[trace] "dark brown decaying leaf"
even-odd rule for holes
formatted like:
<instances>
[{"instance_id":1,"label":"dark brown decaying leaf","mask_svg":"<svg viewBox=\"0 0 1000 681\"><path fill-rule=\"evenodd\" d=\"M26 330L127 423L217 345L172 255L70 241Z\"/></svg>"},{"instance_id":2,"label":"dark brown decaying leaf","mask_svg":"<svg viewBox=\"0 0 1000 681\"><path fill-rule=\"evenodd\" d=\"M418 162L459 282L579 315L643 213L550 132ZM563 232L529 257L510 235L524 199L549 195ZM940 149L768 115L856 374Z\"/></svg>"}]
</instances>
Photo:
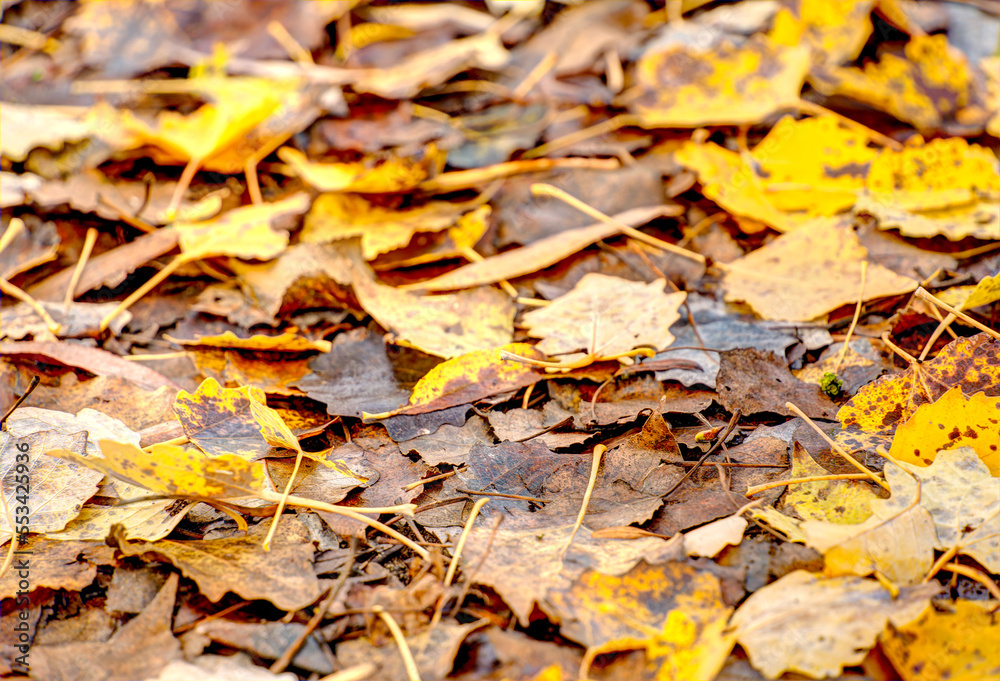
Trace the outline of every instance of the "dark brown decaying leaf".
<instances>
[{"instance_id":1,"label":"dark brown decaying leaf","mask_svg":"<svg viewBox=\"0 0 1000 681\"><path fill-rule=\"evenodd\" d=\"M782 359L770 352L765 353L751 348L744 348L722 353L717 381L720 403L730 411L738 409L748 415L764 412L771 412L789 416L794 415L785 406L785 402L792 402L812 418L833 419L836 415L836 407L817 385L804 383L793 376Z\"/></svg>"}]
</instances>

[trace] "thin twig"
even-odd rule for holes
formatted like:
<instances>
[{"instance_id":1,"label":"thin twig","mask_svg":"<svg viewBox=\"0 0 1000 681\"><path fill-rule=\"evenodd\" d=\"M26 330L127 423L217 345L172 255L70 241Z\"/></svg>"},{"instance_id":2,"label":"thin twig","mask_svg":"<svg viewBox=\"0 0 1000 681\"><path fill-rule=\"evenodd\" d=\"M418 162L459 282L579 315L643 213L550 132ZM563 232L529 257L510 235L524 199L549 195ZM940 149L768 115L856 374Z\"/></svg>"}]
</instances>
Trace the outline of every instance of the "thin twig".
<instances>
[{"instance_id":1,"label":"thin twig","mask_svg":"<svg viewBox=\"0 0 1000 681\"><path fill-rule=\"evenodd\" d=\"M709 456L716 452L729 435L736 427L739 421L741 415L741 411L737 409L734 412L724 432L686 474L661 496L664 500L667 498L687 480L702 466Z\"/></svg>"},{"instance_id":2,"label":"thin twig","mask_svg":"<svg viewBox=\"0 0 1000 681\"><path fill-rule=\"evenodd\" d=\"M55 321L48 313L41 304L26 292L2 277L0 277L0 291L26 304L34 310L41 318L50 332L54 335L58 334L61 330L61 325Z\"/></svg>"},{"instance_id":3,"label":"thin twig","mask_svg":"<svg viewBox=\"0 0 1000 681\"><path fill-rule=\"evenodd\" d=\"M350 539L350 552L348 560L326 598L321 603L317 608L304 629L275 662L270 666L269 671L274 674L279 674L285 670L304 643L306 639L316 628L336 601L339 593L345 584L354 566L357 553L357 538L353 536Z\"/></svg>"},{"instance_id":4,"label":"thin twig","mask_svg":"<svg viewBox=\"0 0 1000 681\"><path fill-rule=\"evenodd\" d=\"M983 332L989 335L995 339L1000 340L1000 333L982 324L963 312L945 303L931 294L922 287L918 287L914 294L917 298L934 304Z\"/></svg>"},{"instance_id":5,"label":"thin twig","mask_svg":"<svg viewBox=\"0 0 1000 681\"><path fill-rule=\"evenodd\" d=\"M84 242L78 262L74 270L64 298L64 307L67 313L76 296L76 288L83 273L85 267L89 259L98 236L98 230L92 227L87 230Z\"/></svg>"},{"instance_id":6,"label":"thin twig","mask_svg":"<svg viewBox=\"0 0 1000 681\"><path fill-rule=\"evenodd\" d=\"M545 504L550 502L545 500L527 496L501 493L496 492L476 491L470 490L463 488L456 488L457 492L463 493L475 496L494 496L504 498L527 501L532 503Z\"/></svg>"},{"instance_id":7,"label":"thin twig","mask_svg":"<svg viewBox=\"0 0 1000 681\"><path fill-rule=\"evenodd\" d=\"M545 434L551 431L569 424L573 422L573 417L567 417L559 422L544 428L532 434L510 441L518 443L527 441Z\"/></svg>"},{"instance_id":8,"label":"thin twig","mask_svg":"<svg viewBox=\"0 0 1000 681\"><path fill-rule=\"evenodd\" d=\"M602 457L607 448L604 444L600 444L595 447L593 454L592 465L588 483L575 524L571 533L560 553L560 559L562 559L573 542L577 533L583 522L595 484Z\"/></svg>"},{"instance_id":9,"label":"thin twig","mask_svg":"<svg viewBox=\"0 0 1000 681\"><path fill-rule=\"evenodd\" d=\"M382 606L377 605L372 608L375 613L377 613L389 629L396 643L403 661L406 672L408 677L408 681L420 681L419 673L414 659L404 635L401 629L394 619Z\"/></svg>"},{"instance_id":10,"label":"thin twig","mask_svg":"<svg viewBox=\"0 0 1000 681\"><path fill-rule=\"evenodd\" d=\"M856 468L868 478L872 480L886 491L890 491L888 484L874 473L858 461L826 435L811 418L804 414L797 406L790 402L786 402L784 406L801 418L818 434L828 443L833 451L834 451Z\"/></svg>"},{"instance_id":11,"label":"thin twig","mask_svg":"<svg viewBox=\"0 0 1000 681\"><path fill-rule=\"evenodd\" d=\"M15 410L24 402L37 386L40 380L38 376L33 375L25 391L14 403L0 419L0 430L6 430L5 422Z\"/></svg>"},{"instance_id":12,"label":"thin twig","mask_svg":"<svg viewBox=\"0 0 1000 681\"><path fill-rule=\"evenodd\" d=\"M784 480L774 481L759 485L748 487L745 496L749 496L769 489L803 483L823 481L850 480L858 480L869 479L868 475L860 473L855 474L836 474L809 476Z\"/></svg>"},{"instance_id":13,"label":"thin twig","mask_svg":"<svg viewBox=\"0 0 1000 681\"><path fill-rule=\"evenodd\" d=\"M483 554L473 568L469 570L467 578L456 600L456 603L451 612L451 616L455 616L460 611L466 596L473 583L475 577L485 562L489 554L497 532L504 519L503 515L498 514L494 519L493 526L485 547Z\"/></svg>"},{"instance_id":14,"label":"thin twig","mask_svg":"<svg viewBox=\"0 0 1000 681\"><path fill-rule=\"evenodd\" d=\"M861 264L861 283L858 300L852 321L848 329L841 352L832 370L833 375L837 373L847 354L851 337L858 322L863 304L868 262L864 260Z\"/></svg>"},{"instance_id":15,"label":"thin twig","mask_svg":"<svg viewBox=\"0 0 1000 681\"><path fill-rule=\"evenodd\" d=\"M694 261L704 266L707 260L702 255L650 236L597 210L561 189L549 184L537 183L530 186L532 194L548 196L558 199L591 217L607 224L615 227L621 232L639 241L653 246L657 248Z\"/></svg>"},{"instance_id":16,"label":"thin twig","mask_svg":"<svg viewBox=\"0 0 1000 681\"><path fill-rule=\"evenodd\" d=\"M454 552L443 583L442 595L437 604L429 626L430 630L435 628L441 618L446 599L445 595L453 579L459 564L460 557L475 520L483 506L491 500L488 496L475 502L461 534L456 544Z\"/></svg>"}]
</instances>

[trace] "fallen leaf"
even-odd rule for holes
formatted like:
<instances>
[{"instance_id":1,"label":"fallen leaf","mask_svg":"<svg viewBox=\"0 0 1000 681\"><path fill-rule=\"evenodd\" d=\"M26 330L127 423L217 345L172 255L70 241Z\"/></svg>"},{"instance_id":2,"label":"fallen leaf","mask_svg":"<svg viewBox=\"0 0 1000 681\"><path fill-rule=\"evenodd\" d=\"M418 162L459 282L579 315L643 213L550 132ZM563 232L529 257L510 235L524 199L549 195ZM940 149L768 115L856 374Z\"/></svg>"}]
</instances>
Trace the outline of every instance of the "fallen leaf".
<instances>
[{"instance_id":1,"label":"fallen leaf","mask_svg":"<svg viewBox=\"0 0 1000 681\"><path fill-rule=\"evenodd\" d=\"M810 56L808 47L800 46L789 48L773 44L764 36L756 35L739 45L726 41L706 49L681 43L645 54L637 63L637 84L640 94L631 105L644 127L696 127L702 125L725 125L756 122L779 110L797 105L809 66Z\"/></svg>"},{"instance_id":2,"label":"fallen leaf","mask_svg":"<svg viewBox=\"0 0 1000 681\"><path fill-rule=\"evenodd\" d=\"M770 679L776 679L786 671L802 673L817 678L840 674L845 666L859 664L890 621L895 626L905 625L920 616L940 589L936 583L902 588L895 598L876 581L854 576L824 578L802 570L797 570L753 593L735 612L730 622L738 642L746 650L752 665Z\"/></svg>"},{"instance_id":3,"label":"fallen leaf","mask_svg":"<svg viewBox=\"0 0 1000 681\"><path fill-rule=\"evenodd\" d=\"M731 609L722 603L718 578L682 563L648 564L642 560L620 577L587 570L565 587L549 590L548 600L561 622L560 633L587 647L586 665L598 654L631 650L646 650L647 668L656 669L655 678L665 680L703 678L714 678L722 667L734 643L733 637L724 633Z\"/></svg>"},{"instance_id":4,"label":"fallen leaf","mask_svg":"<svg viewBox=\"0 0 1000 681\"><path fill-rule=\"evenodd\" d=\"M751 159L711 142L701 144L688 140L675 153L676 160L697 173L702 186L702 194L730 213L761 222L781 232L789 232L801 227L805 216L795 216L777 209L765 192L756 170L750 163Z\"/></svg>"},{"instance_id":5,"label":"fallen leaf","mask_svg":"<svg viewBox=\"0 0 1000 681\"><path fill-rule=\"evenodd\" d=\"M415 415L470 403L488 396L519 389L545 379L548 375L529 365L503 360L500 356L501 350L533 359L542 359L541 353L531 345L523 343L512 343L493 350L480 350L468 353L447 361L433 368L414 386L408 405L400 409L401 413Z\"/></svg>"},{"instance_id":6,"label":"fallen leaf","mask_svg":"<svg viewBox=\"0 0 1000 681\"><path fill-rule=\"evenodd\" d=\"M146 263L169 252L177 246L178 236L177 232L170 228L163 228L151 233L142 235L130 242L91 258L81 275L74 292L78 296L88 291L101 286L117 287L134 271ZM76 267L68 267L29 289L29 293L38 299L52 301L62 300L75 272Z\"/></svg>"},{"instance_id":7,"label":"fallen leaf","mask_svg":"<svg viewBox=\"0 0 1000 681\"><path fill-rule=\"evenodd\" d=\"M585 351L595 358L616 357L643 345L660 350L670 345L674 339L668 328L681 317L678 310L687 295L683 292L664 294L665 281L660 279L648 284L592 273L584 276L572 290L545 307L529 311L521 317L529 335L542 339L536 348L550 356Z\"/></svg>"},{"instance_id":8,"label":"fallen leaf","mask_svg":"<svg viewBox=\"0 0 1000 681\"><path fill-rule=\"evenodd\" d=\"M103 542L61 542L34 535L25 543L19 543L13 565L0 579L0 599L15 599L37 589L46 588L55 590L78 591L93 583L99 566L111 565L115 563L114 550ZM27 563L30 568L31 581L28 589L18 583L23 578L18 575L19 568L23 570L23 563Z\"/></svg>"},{"instance_id":9,"label":"fallen leaf","mask_svg":"<svg viewBox=\"0 0 1000 681\"><path fill-rule=\"evenodd\" d=\"M243 77L213 78L192 78L189 85L205 94L212 100L188 115L165 109L157 115L155 125L148 123L127 110L119 112L107 106L97 107L92 114L104 141L120 149L134 149L148 145L153 148L152 158L162 164L182 165L194 160L206 169L226 173L239 172L246 161L256 150L243 145L249 132L280 110L282 99L298 87L298 83ZM244 149L240 163L224 157L224 152L236 148Z\"/></svg>"},{"instance_id":10,"label":"fallen leaf","mask_svg":"<svg viewBox=\"0 0 1000 681\"><path fill-rule=\"evenodd\" d=\"M877 498L869 502L875 516L857 525L835 525L835 531L851 532L850 536L832 546L827 546L827 537L823 537L823 528L834 529L819 521L806 521L801 525L807 536L806 545L823 552L826 576L852 575L867 576L877 571L895 584L906 585L919 584L928 573L934 560L933 547L936 539L933 520L929 512L918 501L916 488L907 485L907 474L889 463L885 470L886 479L892 489L892 495L887 502Z\"/></svg>"},{"instance_id":11,"label":"fallen leaf","mask_svg":"<svg viewBox=\"0 0 1000 681\"><path fill-rule=\"evenodd\" d=\"M795 231L781 236L765 246L727 265L723 282L727 301L745 301L766 319L808 321L826 314L841 306L856 303L861 277L861 264L867 257L867 252L849 227L830 224ZM911 292L916 288L918 281L898 275L879 265L869 263L864 291L864 301Z\"/></svg>"},{"instance_id":12,"label":"fallen leaf","mask_svg":"<svg viewBox=\"0 0 1000 681\"><path fill-rule=\"evenodd\" d=\"M981 603L960 599L953 602L947 610L928 609L920 618L901 626L889 626L880 636L881 649L904 681L928 681L945 678L956 681L977 681L1000 674L1000 649L996 645L998 631L996 620Z\"/></svg>"},{"instance_id":13,"label":"fallen leaf","mask_svg":"<svg viewBox=\"0 0 1000 681\"><path fill-rule=\"evenodd\" d=\"M485 622L481 620L464 624L442 622L436 627L406 637L406 643L412 653L417 672L422 679L443 679L450 674L461 646L470 633L484 626ZM365 663L375 663L377 671L377 678L389 681L407 681L412 678L404 666L397 644L393 643L377 646L363 639L340 642L337 648L337 660L348 668Z\"/></svg>"},{"instance_id":14,"label":"fallen leaf","mask_svg":"<svg viewBox=\"0 0 1000 681\"><path fill-rule=\"evenodd\" d=\"M290 331L277 335L256 334L245 338L239 337L231 331L227 331L221 334L204 336L193 339L186 339L174 338L165 334L166 339L184 346L197 346L240 349L253 351L298 353L309 352L328 352L331 346L330 341L320 340L310 340Z\"/></svg>"},{"instance_id":15,"label":"fallen leaf","mask_svg":"<svg viewBox=\"0 0 1000 681\"><path fill-rule=\"evenodd\" d=\"M994 476L1000 475L1000 445L997 440L997 434L1000 429L1000 397L989 397L983 391L966 398L960 386L954 386L932 403L921 404L909 418L896 428L889 453L896 460L921 466L930 465L938 451L971 446Z\"/></svg>"},{"instance_id":16,"label":"fallen leaf","mask_svg":"<svg viewBox=\"0 0 1000 681\"><path fill-rule=\"evenodd\" d=\"M60 327L56 336L60 338L79 338L100 335L100 321L117 307L117 303L72 303L68 309L62 304L39 301L39 304ZM0 326L0 337L19 341L28 335L38 339L51 338L47 325L33 308L24 302L5 310L3 322ZM114 317L108 327L115 334L119 334L132 319L131 313L124 311Z\"/></svg>"},{"instance_id":17,"label":"fallen leaf","mask_svg":"<svg viewBox=\"0 0 1000 681\"><path fill-rule=\"evenodd\" d=\"M905 371L887 375L861 388L855 396L837 412L837 417L843 427L834 439L839 444L853 451L875 450L878 445L890 447L896 427L911 417L920 405L935 401L952 387L958 386L967 397L983 390L986 397L997 397L1000 393L1000 360L998 356L999 342L984 333L970 338L960 338L950 343L932 360L912 365Z\"/></svg>"},{"instance_id":18,"label":"fallen leaf","mask_svg":"<svg viewBox=\"0 0 1000 681\"><path fill-rule=\"evenodd\" d=\"M130 444L104 439L99 441L103 457L83 457L65 449L53 449L48 455L70 460L155 493L173 496L209 497L242 497L264 488L263 469L261 462L250 462L237 455L230 454L209 458L202 453L169 444L155 444L146 450Z\"/></svg>"},{"instance_id":19,"label":"fallen leaf","mask_svg":"<svg viewBox=\"0 0 1000 681\"><path fill-rule=\"evenodd\" d=\"M728 545L740 545L748 522L738 515L734 515L684 533L684 548L687 556L697 556L714 557Z\"/></svg>"},{"instance_id":20,"label":"fallen leaf","mask_svg":"<svg viewBox=\"0 0 1000 681\"><path fill-rule=\"evenodd\" d=\"M920 504L932 515L936 528L936 548L945 551L957 546L961 554L970 556L994 574L1000 573L1000 534L997 530L996 518L1000 510L1000 491L994 477L970 447L940 451L931 465L927 467L899 462L899 466L920 482ZM899 509L897 503L891 498L882 503L887 514ZM900 474L898 486L915 488L917 483ZM916 491L904 490L908 494L913 495Z\"/></svg>"},{"instance_id":21,"label":"fallen leaf","mask_svg":"<svg viewBox=\"0 0 1000 681\"><path fill-rule=\"evenodd\" d=\"M351 83L356 92L371 93L383 98L404 100L413 98L423 89L443 82L458 73L474 68L490 70L500 69L507 64L510 55L503 46L497 33L491 30L480 34L452 41L411 54L389 68L360 70Z\"/></svg>"},{"instance_id":22,"label":"fallen leaf","mask_svg":"<svg viewBox=\"0 0 1000 681\"><path fill-rule=\"evenodd\" d=\"M30 659L32 675L42 681L126 681L145 678L156 673L170 662L182 656L180 643L172 634L172 619L178 584L178 575L172 574L151 603L140 615L126 623L108 641L32 646Z\"/></svg>"},{"instance_id":23,"label":"fallen leaf","mask_svg":"<svg viewBox=\"0 0 1000 681\"><path fill-rule=\"evenodd\" d=\"M249 462L269 455L274 455L273 445L263 436L257 414L262 408L267 409L265 396L262 390L246 386L239 388L224 388L214 379L205 379L194 394L181 390L176 397L174 409L189 439L212 458L227 455L239 456Z\"/></svg>"},{"instance_id":24,"label":"fallen leaf","mask_svg":"<svg viewBox=\"0 0 1000 681\"><path fill-rule=\"evenodd\" d=\"M911 123L920 131L935 131L945 127L971 105L985 96L975 78L965 57L960 50L949 45L946 35L924 35L912 36L903 48L903 55L885 50L876 61L867 61L863 67L845 67L829 70L810 79L810 84L827 97L836 95L852 99L888 113L903 121ZM980 120L969 121L971 134L983 129L987 119L983 115Z\"/></svg>"},{"instance_id":25,"label":"fallen leaf","mask_svg":"<svg viewBox=\"0 0 1000 681\"><path fill-rule=\"evenodd\" d=\"M859 192L864 190L866 175L879 153L867 146L868 137L864 133L843 126L835 117L825 115L796 121L792 116L784 116L750 154L758 167L760 190L765 199L779 210L787 212L805 211L810 215L833 215L853 206Z\"/></svg>"},{"instance_id":26,"label":"fallen leaf","mask_svg":"<svg viewBox=\"0 0 1000 681\"><path fill-rule=\"evenodd\" d=\"M238 622L217 619L201 622L194 628L194 633L208 638L217 643L232 648L246 651L255 657L270 660L277 660L305 631L307 625L300 623L266 622L262 623ZM293 657L291 663L295 667L319 674L329 674L334 672L334 668L317 640L307 635L301 648Z\"/></svg>"},{"instance_id":27,"label":"fallen leaf","mask_svg":"<svg viewBox=\"0 0 1000 681\"><path fill-rule=\"evenodd\" d=\"M786 361L771 352L761 352L751 347L721 352L719 373L716 378L718 393L717 401L730 411L739 410L748 415L765 412L794 415L784 404L790 401L812 418L834 419L836 407L817 385L809 384L795 378L788 369Z\"/></svg>"},{"instance_id":28,"label":"fallen leaf","mask_svg":"<svg viewBox=\"0 0 1000 681\"><path fill-rule=\"evenodd\" d=\"M789 486L782 499L782 510L786 512L790 511L804 520L816 520L847 525L852 525L865 521L871 514L869 502L877 497L869 484L863 482L850 480L827 480L829 481L799 482ZM796 440L792 454L791 479L815 476L828 475L828 471L815 462L806 449Z\"/></svg>"},{"instance_id":29,"label":"fallen leaf","mask_svg":"<svg viewBox=\"0 0 1000 681\"><path fill-rule=\"evenodd\" d=\"M331 192L393 193L412 189L428 178L436 174L443 168L444 156L431 143L419 159L393 157L381 163L350 162L346 163L316 163L308 161L304 154L289 147L284 147L278 151L279 157L289 165L291 171L317 190ZM356 235L350 234L335 236L336 232L331 233L337 222L349 217L353 223L361 217L389 219L388 212L376 210L361 197L341 197L325 194L319 197L311 213L312 219L311 225L312 237L306 241L328 240ZM325 239L318 238L321 233Z\"/></svg>"},{"instance_id":30,"label":"fallen leaf","mask_svg":"<svg viewBox=\"0 0 1000 681\"><path fill-rule=\"evenodd\" d=\"M0 140L0 154L12 161L19 162L24 161L32 150L41 147L55 151L61 149L66 143L84 141L95 133L95 129L87 120L87 107L48 106L24 104L8 101L0 114L0 123L5 131Z\"/></svg>"},{"instance_id":31,"label":"fallen leaf","mask_svg":"<svg viewBox=\"0 0 1000 681\"><path fill-rule=\"evenodd\" d=\"M404 288L431 291L439 291L469 288L475 286L490 284L532 273L554 264L594 243L617 233L617 228L602 222L545 238L518 249L511 250L461 267L435 278L407 286ZM637 208L612 216L616 220L634 228L662 215L675 214L669 205L646 208Z\"/></svg>"},{"instance_id":32,"label":"fallen leaf","mask_svg":"<svg viewBox=\"0 0 1000 681\"><path fill-rule=\"evenodd\" d=\"M812 49L812 63L810 70L823 72L826 68L836 67L845 62L853 61L861 51L872 32L872 23L869 16L874 3L870 0L835 0L831 2L815 4L801 4L793 8L781 8L775 17L769 37L775 43L789 47L805 44Z\"/></svg>"},{"instance_id":33,"label":"fallen leaf","mask_svg":"<svg viewBox=\"0 0 1000 681\"><path fill-rule=\"evenodd\" d=\"M172 380L153 370L138 363L125 360L115 354L96 348L69 342L20 342L0 343L0 353L7 357L41 358L49 362L82 369L98 376L104 376L125 378L148 390L155 390L164 386L173 389L180 389Z\"/></svg>"},{"instance_id":34,"label":"fallen leaf","mask_svg":"<svg viewBox=\"0 0 1000 681\"><path fill-rule=\"evenodd\" d=\"M284 610L299 610L313 603L321 594L319 583L312 569L314 547L306 527L299 522L286 518L268 551L261 546L269 523L256 524L246 535L210 540L179 541L166 539L155 542L124 542L118 547L124 555L133 556L154 553L179 568L185 576L196 581L202 594L211 601L218 602L230 590L247 599L265 599Z\"/></svg>"},{"instance_id":35,"label":"fallen leaf","mask_svg":"<svg viewBox=\"0 0 1000 681\"><path fill-rule=\"evenodd\" d=\"M178 243L186 259L192 260L225 255L246 259L268 260L280 254L288 244L288 234L275 232L271 227L272 222L284 217L303 214L311 204L307 193L298 193L278 202L248 206L231 210L212 220L199 222L177 223L172 227L178 232Z\"/></svg>"},{"instance_id":36,"label":"fallen leaf","mask_svg":"<svg viewBox=\"0 0 1000 681\"><path fill-rule=\"evenodd\" d=\"M335 338L331 350L312 359L309 363L310 372L292 384L310 397L325 404L329 415L359 417L363 411L374 413L390 411L399 407L407 402L408 393L402 389L394 373L394 367L388 356L385 341L363 330L359 333L352 332L342 333Z\"/></svg>"},{"instance_id":37,"label":"fallen leaf","mask_svg":"<svg viewBox=\"0 0 1000 681\"><path fill-rule=\"evenodd\" d=\"M493 446L494 440L485 421L480 416L473 416L461 428L444 423L436 432L400 442L399 447L404 454L416 452L427 465L434 466L444 463L456 465L465 463L473 448L478 445ZM493 423L493 418L498 412L490 412L490 427Z\"/></svg>"},{"instance_id":38,"label":"fallen leaf","mask_svg":"<svg viewBox=\"0 0 1000 681\"><path fill-rule=\"evenodd\" d=\"M378 283L367 274L359 274L353 281L354 290L362 307L381 325L395 334L393 339L395 343L448 359L455 358L478 351L486 351L512 341L515 306L508 295L494 288L484 287L437 295L419 295Z\"/></svg>"},{"instance_id":39,"label":"fallen leaf","mask_svg":"<svg viewBox=\"0 0 1000 681\"><path fill-rule=\"evenodd\" d=\"M8 418L5 431L0 434L0 478L3 482L3 495L19 520L15 525L26 527L33 533L48 533L60 531L79 514L85 502L94 495L103 475L83 465L60 460L49 454L50 450L64 449L83 459L91 458L98 450L96 443L87 438L114 437L138 442L139 436L117 421L97 411L86 409L76 416L61 412L23 406ZM1 514L0 519L0 543L5 543L11 538L13 530L10 514ZM19 542L27 538L19 536Z\"/></svg>"},{"instance_id":40,"label":"fallen leaf","mask_svg":"<svg viewBox=\"0 0 1000 681\"><path fill-rule=\"evenodd\" d=\"M354 237L361 237L362 254L365 260L372 260L379 255L407 246L415 234L439 232L456 226L463 220L472 225L482 225L481 234L486 230L485 221L490 212L489 206L474 207L470 205L436 201L409 210L389 210L372 204L359 195L329 193L318 196L306 218L301 238L306 243L320 243Z\"/></svg>"},{"instance_id":41,"label":"fallen leaf","mask_svg":"<svg viewBox=\"0 0 1000 681\"><path fill-rule=\"evenodd\" d=\"M544 612L551 612L545 597L552 589L566 589L574 579L588 569L607 575L620 575L626 573L642 560L655 564L681 558L681 552L677 543L664 542L661 538L644 538L627 541L592 539L586 527L581 528L563 558L559 555L574 529L571 524L544 528L512 529L501 526L494 535L490 528L483 526L474 527L468 538L463 556L473 565L483 561L474 578L475 582L493 587L509 606L521 624L527 627L536 604Z\"/></svg>"},{"instance_id":42,"label":"fallen leaf","mask_svg":"<svg viewBox=\"0 0 1000 681\"><path fill-rule=\"evenodd\" d=\"M936 294L940 300L961 310L966 310L989 304L1000 300L1000 273L984 277L974 285L952 287Z\"/></svg>"}]
</instances>

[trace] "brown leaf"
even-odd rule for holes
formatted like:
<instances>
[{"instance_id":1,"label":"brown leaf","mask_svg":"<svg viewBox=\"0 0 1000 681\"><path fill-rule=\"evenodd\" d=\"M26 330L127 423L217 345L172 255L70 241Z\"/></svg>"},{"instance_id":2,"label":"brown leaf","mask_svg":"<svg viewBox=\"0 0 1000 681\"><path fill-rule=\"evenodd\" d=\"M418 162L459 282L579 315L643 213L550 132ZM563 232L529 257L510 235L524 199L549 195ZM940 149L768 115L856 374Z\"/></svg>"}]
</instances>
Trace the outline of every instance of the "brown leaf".
<instances>
[{"instance_id":1,"label":"brown leaf","mask_svg":"<svg viewBox=\"0 0 1000 681\"><path fill-rule=\"evenodd\" d=\"M119 547L124 555L135 556L152 553L168 561L180 569L185 576L196 581L202 593L211 601L218 602L230 590L246 599L267 599L280 609L292 611L304 608L320 597L320 587L312 567L314 548L307 530L300 522L285 518L269 552L263 549L262 542L269 523L256 524L246 535L213 540L138 542L123 541Z\"/></svg>"},{"instance_id":2,"label":"brown leaf","mask_svg":"<svg viewBox=\"0 0 1000 681\"><path fill-rule=\"evenodd\" d=\"M133 681L156 673L170 662L181 657L180 644L171 633L173 610L179 580L177 574L172 574L151 604L137 617L126 624L106 642L94 643L71 643L59 645L32 647L30 660L32 676L43 681Z\"/></svg>"},{"instance_id":3,"label":"brown leaf","mask_svg":"<svg viewBox=\"0 0 1000 681\"><path fill-rule=\"evenodd\" d=\"M129 362L112 353L99 349L68 342L14 342L12 343L0 343L0 353L7 357L21 357L27 359L36 359L40 358L49 362L82 369L98 376L108 376L125 378L148 390L153 390L165 386L172 389L179 389L178 385L168 378L136 362Z\"/></svg>"},{"instance_id":4,"label":"brown leaf","mask_svg":"<svg viewBox=\"0 0 1000 681\"><path fill-rule=\"evenodd\" d=\"M836 407L817 385L806 383L794 377L789 370L785 361L771 352L763 352L750 348L722 352L717 382L720 402L728 411L740 410L748 415L764 412L793 416L784 403L792 402L812 418L833 419L836 414Z\"/></svg>"}]
</instances>

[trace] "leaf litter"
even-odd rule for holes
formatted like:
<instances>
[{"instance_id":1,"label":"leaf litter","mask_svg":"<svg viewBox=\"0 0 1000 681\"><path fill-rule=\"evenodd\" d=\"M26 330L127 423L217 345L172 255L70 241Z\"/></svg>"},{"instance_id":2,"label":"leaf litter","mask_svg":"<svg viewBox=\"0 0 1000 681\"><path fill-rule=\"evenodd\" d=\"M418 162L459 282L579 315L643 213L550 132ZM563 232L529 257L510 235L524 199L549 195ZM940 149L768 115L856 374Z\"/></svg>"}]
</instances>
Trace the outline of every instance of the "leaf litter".
<instances>
[{"instance_id":1,"label":"leaf litter","mask_svg":"<svg viewBox=\"0 0 1000 681\"><path fill-rule=\"evenodd\" d=\"M1000 674L999 619L997 242L1000 238L995 50L995 7L882 2L714 3L280 3L127 1L114 5L7 2L3 15L2 186L0 378L4 639L1 673L38 679L305 678L315 675L386 679L757 678L981 679Z\"/></svg>"}]
</instances>

